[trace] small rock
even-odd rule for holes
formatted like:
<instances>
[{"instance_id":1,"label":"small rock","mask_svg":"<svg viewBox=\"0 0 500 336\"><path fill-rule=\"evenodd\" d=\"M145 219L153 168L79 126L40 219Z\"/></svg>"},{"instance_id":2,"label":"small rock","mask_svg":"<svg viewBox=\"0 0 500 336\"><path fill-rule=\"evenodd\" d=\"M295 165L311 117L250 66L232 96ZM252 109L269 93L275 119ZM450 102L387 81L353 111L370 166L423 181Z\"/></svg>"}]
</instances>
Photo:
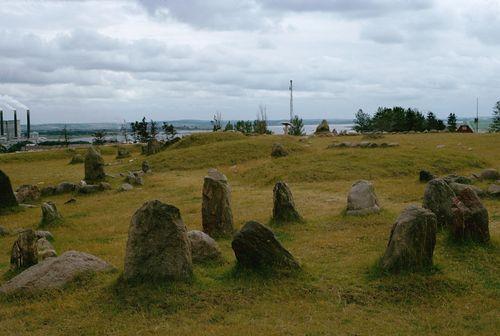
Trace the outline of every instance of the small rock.
<instances>
[{"instance_id":1,"label":"small rock","mask_svg":"<svg viewBox=\"0 0 500 336\"><path fill-rule=\"evenodd\" d=\"M445 147L445 145L441 144L440 144L435 147L438 149L446 148Z\"/></svg>"},{"instance_id":2,"label":"small rock","mask_svg":"<svg viewBox=\"0 0 500 336\"><path fill-rule=\"evenodd\" d=\"M75 154L72 158L69 164L79 164L84 163L85 159L84 159L83 155L79 154Z\"/></svg>"},{"instance_id":3,"label":"small rock","mask_svg":"<svg viewBox=\"0 0 500 336\"><path fill-rule=\"evenodd\" d=\"M118 190L121 192L128 191L132 190L134 188L131 184L127 183L123 183L119 188Z\"/></svg>"},{"instance_id":4,"label":"small rock","mask_svg":"<svg viewBox=\"0 0 500 336\"><path fill-rule=\"evenodd\" d=\"M144 160L146 161L143 161L141 167L143 172L146 173L150 173L152 171L151 166L148 161Z\"/></svg>"},{"instance_id":5,"label":"small rock","mask_svg":"<svg viewBox=\"0 0 500 336\"><path fill-rule=\"evenodd\" d=\"M32 229L28 229L19 233L17 240L14 243L11 252L11 258L10 262L12 270L18 270L26 268L36 264L38 260L36 242L37 242L37 238L34 231Z\"/></svg>"},{"instance_id":6,"label":"small rock","mask_svg":"<svg viewBox=\"0 0 500 336\"><path fill-rule=\"evenodd\" d=\"M41 205L42 215L42 219L40 225L41 226L46 226L53 225L59 223L62 219L62 217L58 211L56 206L53 202L47 201L49 202L46 202Z\"/></svg>"},{"instance_id":7,"label":"small rock","mask_svg":"<svg viewBox=\"0 0 500 336\"><path fill-rule=\"evenodd\" d=\"M480 179L485 180L496 180L500 178L500 176L499 172L495 169L484 169L480 174Z\"/></svg>"},{"instance_id":8,"label":"small rock","mask_svg":"<svg viewBox=\"0 0 500 336\"><path fill-rule=\"evenodd\" d=\"M401 271L416 271L425 269L433 265L433 253L436 241L436 216L431 211L414 205L410 205L401 213L392 228L387 247L385 253L380 262L380 267L384 270L393 273L397 273Z\"/></svg>"},{"instance_id":9,"label":"small rock","mask_svg":"<svg viewBox=\"0 0 500 336\"><path fill-rule=\"evenodd\" d=\"M78 201L74 198L72 198L68 200L63 204L70 204L75 203Z\"/></svg>"},{"instance_id":10,"label":"small rock","mask_svg":"<svg viewBox=\"0 0 500 336\"><path fill-rule=\"evenodd\" d=\"M398 147L399 145L399 143L390 143L389 142L388 147Z\"/></svg>"},{"instance_id":11,"label":"small rock","mask_svg":"<svg viewBox=\"0 0 500 336\"><path fill-rule=\"evenodd\" d=\"M284 148L282 144L278 143L274 143L272 147L271 156L275 158L287 156L289 154L287 150Z\"/></svg>"},{"instance_id":12,"label":"small rock","mask_svg":"<svg viewBox=\"0 0 500 336\"><path fill-rule=\"evenodd\" d=\"M108 271L114 269L110 264L92 255L86 253L74 251L67 251L58 257L46 259L40 263L27 269L4 284L0 288L0 293L8 294L20 291L29 292L54 288L62 288L82 273L87 273Z\"/></svg>"},{"instance_id":13,"label":"small rock","mask_svg":"<svg viewBox=\"0 0 500 336\"><path fill-rule=\"evenodd\" d=\"M245 224L240 231L236 233L231 244L235 255L239 265L246 268L257 269L272 269L295 270L300 269L300 265L290 253L279 242L272 231L264 225L254 221L250 221Z\"/></svg>"},{"instance_id":14,"label":"small rock","mask_svg":"<svg viewBox=\"0 0 500 336\"><path fill-rule=\"evenodd\" d=\"M143 185L144 183L143 179L142 178L139 174L131 173L133 172L128 172L128 173L125 179L126 182L132 185Z\"/></svg>"},{"instance_id":15,"label":"small rock","mask_svg":"<svg viewBox=\"0 0 500 336\"><path fill-rule=\"evenodd\" d=\"M37 186L33 185L21 185L17 190L16 196L18 203L27 203L34 202L38 201L41 197L41 192L39 188Z\"/></svg>"},{"instance_id":16,"label":"small rock","mask_svg":"<svg viewBox=\"0 0 500 336\"><path fill-rule=\"evenodd\" d=\"M45 238L39 238L36 244L37 246L38 260L41 261L48 258L57 256L57 254L54 248L50 242Z\"/></svg>"},{"instance_id":17,"label":"small rock","mask_svg":"<svg viewBox=\"0 0 500 336\"><path fill-rule=\"evenodd\" d=\"M453 183L468 184L472 184L472 179L468 177L456 175L457 174L452 174L442 178L448 183Z\"/></svg>"},{"instance_id":18,"label":"small rock","mask_svg":"<svg viewBox=\"0 0 500 336\"><path fill-rule=\"evenodd\" d=\"M364 215L374 213L378 213L380 210L378 199L375 193L373 185L369 182L364 180L359 180L353 184L347 198L347 215Z\"/></svg>"},{"instance_id":19,"label":"small rock","mask_svg":"<svg viewBox=\"0 0 500 336\"><path fill-rule=\"evenodd\" d=\"M38 230L34 232L36 233L35 234L37 238L37 239L44 238L50 241L53 241L54 239L54 238L51 232L48 231Z\"/></svg>"},{"instance_id":20,"label":"small rock","mask_svg":"<svg viewBox=\"0 0 500 336\"><path fill-rule=\"evenodd\" d=\"M7 236L10 234L10 231L6 228L2 226L0 226L0 237Z\"/></svg>"},{"instance_id":21,"label":"small rock","mask_svg":"<svg viewBox=\"0 0 500 336\"><path fill-rule=\"evenodd\" d=\"M470 189L478 195L476 196L483 197L485 196L485 192L481 189L477 187L472 185L459 183L455 182L450 182L449 185L453 191L457 194L461 193L464 189L468 188Z\"/></svg>"},{"instance_id":22,"label":"small rock","mask_svg":"<svg viewBox=\"0 0 500 336\"><path fill-rule=\"evenodd\" d=\"M419 181L422 182L428 182L435 178L433 174L426 170L421 170L419 173Z\"/></svg>"},{"instance_id":23,"label":"small rock","mask_svg":"<svg viewBox=\"0 0 500 336\"><path fill-rule=\"evenodd\" d=\"M491 196L496 197L500 197L500 184L491 184L488 188L488 194Z\"/></svg>"},{"instance_id":24,"label":"small rock","mask_svg":"<svg viewBox=\"0 0 500 336\"><path fill-rule=\"evenodd\" d=\"M52 196L56 194L56 192L57 188L53 186L48 186L41 189L41 196L43 197Z\"/></svg>"},{"instance_id":25,"label":"small rock","mask_svg":"<svg viewBox=\"0 0 500 336\"><path fill-rule=\"evenodd\" d=\"M212 262L221 263L223 260L222 254L218 245L216 241L207 234L201 231L193 230L188 232L188 238L190 242L191 249L192 259L194 263L199 263Z\"/></svg>"},{"instance_id":26,"label":"small rock","mask_svg":"<svg viewBox=\"0 0 500 336\"><path fill-rule=\"evenodd\" d=\"M112 187L110 183L104 182L100 182L98 185L101 191L110 190L112 189Z\"/></svg>"},{"instance_id":27,"label":"small rock","mask_svg":"<svg viewBox=\"0 0 500 336\"><path fill-rule=\"evenodd\" d=\"M56 188L56 194L60 195L58 194L70 193L77 190L78 189L78 185L73 183L67 182L61 182Z\"/></svg>"},{"instance_id":28,"label":"small rock","mask_svg":"<svg viewBox=\"0 0 500 336\"><path fill-rule=\"evenodd\" d=\"M118 147L117 151L117 155L116 158L119 159L127 158L131 156L130 152L127 148L123 147Z\"/></svg>"}]
</instances>

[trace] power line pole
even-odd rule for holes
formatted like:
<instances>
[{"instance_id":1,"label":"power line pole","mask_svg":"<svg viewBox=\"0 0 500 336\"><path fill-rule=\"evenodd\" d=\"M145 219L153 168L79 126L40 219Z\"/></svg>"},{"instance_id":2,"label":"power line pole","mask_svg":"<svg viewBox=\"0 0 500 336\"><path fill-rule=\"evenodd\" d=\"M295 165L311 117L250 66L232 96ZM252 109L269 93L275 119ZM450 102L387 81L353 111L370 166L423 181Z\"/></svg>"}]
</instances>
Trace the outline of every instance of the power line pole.
<instances>
[{"instance_id":1,"label":"power line pole","mask_svg":"<svg viewBox=\"0 0 500 336\"><path fill-rule=\"evenodd\" d=\"M290 121L292 121L293 117L293 84L292 80L290 80L290 84L289 88L290 92Z\"/></svg>"}]
</instances>

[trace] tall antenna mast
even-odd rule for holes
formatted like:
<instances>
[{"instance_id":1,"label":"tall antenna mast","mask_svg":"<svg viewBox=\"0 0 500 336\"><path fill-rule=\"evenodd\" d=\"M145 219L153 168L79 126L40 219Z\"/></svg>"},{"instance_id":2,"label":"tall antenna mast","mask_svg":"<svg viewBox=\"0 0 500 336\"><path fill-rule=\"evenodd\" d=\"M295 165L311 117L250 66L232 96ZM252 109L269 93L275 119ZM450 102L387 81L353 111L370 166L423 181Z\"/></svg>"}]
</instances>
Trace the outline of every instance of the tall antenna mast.
<instances>
[{"instance_id":1,"label":"tall antenna mast","mask_svg":"<svg viewBox=\"0 0 500 336\"><path fill-rule=\"evenodd\" d=\"M478 113L479 99L477 96L476 103L476 121L475 119L476 123L476 133L478 133L479 120L478 115Z\"/></svg>"},{"instance_id":2,"label":"tall antenna mast","mask_svg":"<svg viewBox=\"0 0 500 336\"><path fill-rule=\"evenodd\" d=\"M293 84L292 80L290 80L290 84L289 88L290 92L290 121L292 121L293 117Z\"/></svg>"}]
</instances>

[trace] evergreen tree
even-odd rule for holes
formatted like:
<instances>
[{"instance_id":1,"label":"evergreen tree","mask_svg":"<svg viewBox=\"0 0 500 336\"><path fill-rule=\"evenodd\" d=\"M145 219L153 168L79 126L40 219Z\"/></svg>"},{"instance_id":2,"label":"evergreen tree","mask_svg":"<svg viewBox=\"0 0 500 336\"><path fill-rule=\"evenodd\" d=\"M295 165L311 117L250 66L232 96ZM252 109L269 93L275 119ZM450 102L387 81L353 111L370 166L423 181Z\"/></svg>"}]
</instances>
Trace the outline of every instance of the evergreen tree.
<instances>
[{"instance_id":1,"label":"evergreen tree","mask_svg":"<svg viewBox=\"0 0 500 336\"><path fill-rule=\"evenodd\" d=\"M233 125L229 120L224 129L224 132L231 131L235 130L234 129L234 126Z\"/></svg>"},{"instance_id":2,"label":"evergreen tree","mask_svg":"<svg viewBox=\"0 0 500 336\"><path fill-rule=\"evenodd\" d=\"M136 142L146 143L149 139L148 124L144 116L141 121L136 121L132 123L131 124L132 133L133 133Z\"/></svg>"},{"instance_id":3,"label":"evergreen tree","mask_svg":"<svg viewBox=\"0 0 500 336\"><path fill-rule=\"evenodd\" d=\"M372 130L372 122L371 118L369 114L364 112L361 108L356 113L354 122L355 126L353 128L355 131L360 132L367 132Z\"/></svg>"},{"instance_id":4,"label":"evergreen tree","mask_svg":"<svg viewBox=\"0 0 500 336\"><path fill-rule=\"evenodd\" d=\"M455 114L454 113L450 113L447 120L447 128L449 132L456 132L457 128L457 119Z\"/></svg>"},{"instance_id":5,"label":"evergreen tree","mask_svg":"<svg viewBox=\"0 0 500 336\"><path fill-rule=\"evenodd\" d=\"M101 131L96 131L93 135L93 144L96 145L102 145L106 142L105 137L106 137L106 133L105 130L99 130Z\"/></svg>"},{"instance_id":6,"label":"evergreen tree","mask_svg":"<svg viewBox=\"0 0 500 336\"><path fill-rule=\"evenodd\" d=\"M150 120L150 128L148 141L155 140L158 133L158 129L157 122Z\"/></svg>"},{"instance_id":7,"label":"evergreen tree","mask_svg":"<svg viewBox=\"0 0 500 336\"><path fill-rule=\"evenodd\" d=\"M162 128L165 134L166 140L169 141L173 140L176 137L177 133L177 132L173 124L169 124L165 122L164 121Z\"/></svg>"},{"instance_id":8,"label":"evergreen tree","mask_svg":"<svg viewBox=\"0 0 500 336\"><path fill-rule=\"evenodd\" d=\"M303 120L296 115L291 121L291 126L289 129L289 135L300 136L306 135L305 134L304 125Z\"/></svg>"},{"instance_id":9,"label":"evergreen tree","mask_svg":"<svg viewBox=\"0 0 500 336\"><path fill-rule=\"evenodd\" d=\"M492 123L491 123L489 128L489 132L500 132L500 101L497 101L494 107L493 112L493 118Z\"/></svg>"}]
</instances>

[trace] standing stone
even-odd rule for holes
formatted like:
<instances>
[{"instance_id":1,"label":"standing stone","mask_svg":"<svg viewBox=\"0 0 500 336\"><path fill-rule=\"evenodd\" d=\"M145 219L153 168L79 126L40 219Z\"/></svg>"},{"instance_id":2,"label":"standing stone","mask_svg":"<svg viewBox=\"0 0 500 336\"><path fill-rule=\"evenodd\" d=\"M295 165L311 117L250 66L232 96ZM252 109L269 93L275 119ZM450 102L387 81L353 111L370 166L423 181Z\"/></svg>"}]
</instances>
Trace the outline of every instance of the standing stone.
<instances>
[{"instance_id":1,"label":"standing stone","mask_svg":"<svg viewBox=\"0 0 500 336\"><path fill-rule=\"evenodd\" d=\"M392 228L387 247L385 253L380 262L380 265L383 270L394 273L402 271L416 271L425 269L433 265L433 253L436 241L436 218L435 214L428 210L414 205L410 205L401 213Z\"/></svg>"},{"instance_id":2,"label":"standing stone","mask_svg":"<svg viewBox=\"0 0 500 336\"><path fill-rule=\"evenodd\" d=\"M296 209L293 197L290 189L288 185L284 182L279 181L275 185L273 191L273 216L272 220L277 223L286 222L300 222L304 220L302 218Z\"/></svg>"},{"instance_id":3,"label":"standing stone","mask_svg":"<svg viewBox=\"0 0 500 336\"><path fill-rule=\"evenodd\" d=\"M315 131L315 134L327 133L331 132L330 131L329 125L327 120L323 119L322 121L317 127Z\"/></svg>"},{"instance_id":4,"label":"standing stone","mask_svg":"<svg viewBox=\"0 0 500 336\"><path fill-rule=\"evenodd\" d=\"M202 221L203 231L212 237L230 237L233 232L233 219L231 207L231 190L225 175L219 172L215 169L209 169L207 177L205 175L202 196Z\"/></svg>"},{"instance_id":5,"label":"standing stone","mask_svg":"<svg viewBox=\"0 0 500 336\"><path fill-rule=\"evenodd\" d=\"M278 143L274 143L272 147L271 156L275 158L280 157L284 157L288 155L289 154L282 144Z\"/></svg>"},{"instance_id":6,"label":"standing stone","mask_svg":"<svg viewBox=\"0 0 500 336\"><path fill-rule=\"evenodd\" d=\"M16 192L16 196L18 203L25 203L34 202L39 200L41 196L41 192L39 188L37 186L31 185L21 185L17 190Z\"/></svg>"},{"instance_id":7,"label":"standing stone","mask_svg":"<svg viewBox=\"0 0 500 336\"><path fill-rule=\"evenodd\" d=\"M487 191L490 196L493 197L500 197L500 183L498 180L496 184L492 184L489 186Z\"/></svg>"},{"instance_id":8,"label":"standing stone","mask_svg":"<svg viewBox=\"0 0 500 336\"><path fill-rule=\"evenodd\" d=\"M50 242L45 238L43 238L43 237L38 239L36 244L37 246L37 250L38 260L41 261L47 258L54 257L58 256L54 248Z\"/></svg>"},{"instance_id":9,"label":"standing stone","mask_svg":"<svg viewBox=\"0 0 500 336\"><path fill-rule=\"evenodd\" d=\"M448 184L442 179L438 178L429 182L426 187L424 194L423 207L432 211L437 216L437 223L439 227L448 227L453 221L452 207L455 194Z\"/></svg>"},{"instance_id":10,"label":"standing stone","mask_svg":"<svg viewBox=\"0 0 500 336\"><path fill-rule=\"evenodd\" d=\"M144 173L148 173L151 172L151 167L148 161L146 161L146 160L142 162L142 167L141 165L142 170Z\"/></svg>"},{"instance_id":11,"label":"standing stone","mask_svg":"<svg viewBox=\"0 0 500 336\"><path fill-rule=\"evenodd\" d=\"M191 249L192 259L194 263L199 263L214 262L219 263L223 261L222 254L218 245L216 241L204 232L196 230L188 231L188 238L190 242Z\"/></svg>"},{"instance_id":12,"label":"standing stone","mask_svg":"<svg viewBox=\"0 0 500 336\"><path fill-rule=\"evenodd\" d=\"M363 215L380 212L379 202L374 190L372 183L364 180L359 180L353 184L347 198L347 215Z\"/></svg>"},{"instance_id":13,"label":"standing stone","mask_svg":"<svg viewBox=\"0 0 500 336\"><path fill-rule=\"evenodd\" d=\"M76 153L71 159L69 163L70 164L79 164L84 163L85 159L84 159L83 155Z\"/></svg>"},{"instance_id":14,"label":"standing stone","mask_svg":"<svg viewBox=\"0 0 500 336\"><path fill-rule=\"evenodd\" d=\"M77 184L69 182L62 182L56 187L55 194L60 194L69 193L77 190L79 186Z\"/></svg>"},{"instance_id":15,"label":"standing stone","mask_svg":"<svg viewBox=\"0 0 500 336\"><path fill-rule=\"evenodd\" d=\"M104 161L100 153L92 146L88 148L87 153L85 157L85 181L90 183L94 182L98 182L104 180L105 178L104 165Z\"/></svg>"},{"instance_id":16,"label":"standing stone","mask_svg":"<svg viewBox=\"0 0 500 336\"><path fill-rule=\"evenodd\" d=\"M18 205L18 203L13 191L9 177L1 170L0 171L0 209L5 208L13 207Z\"/></svg>"},{"instance_id":17,"label":"standing stone","mask_svg":"<svg viewBox=\"0 0 500 336\"><path fill-rule=\"evenodd\" d=\"M49 201L48 202L44 202L41 206L42 214L42 219L40 225L41 226L47 226L59 223L62 219L62 217L58 211L56 206L53 202Z\"/></svg>"},{"instance_id":18,"label":"standing stone","mask_svg":"<svg viewBox=\"0 0 500 336\"><path fill-rule=\"evenodd\" d=\"M37 245L36 246L37 238L35 232L31 229L27 229L29 230L22 231L13 245L11 253L11 258L10 262L12 270L18 270L29 267L36 264L38 262Z\"/></svg>"},{"instance_id":19,"label":"standing stone","mask_svg":"<svg viewBox=\"0 0 500 336\"><path fill-rule=\"evenodd\" d=\"M255 221L249 221L244 225L240 231L235 234L232 243L232 247L239 265L246 268L257 269L274 269L295 270L300 268L299 263L294 258L278 241L272 231L265 226Z\"/></svg>"},{"instance_id":20,"label":"standing stone","mask_svg":"<svg viewBox=\"0 0 500 336\"><path fill-rule=\"evenodd\" d=\"M426 170L421 170L419 173L419 181L422 182L428 182L435 178L432 173Z\"/></svg>"},{"instance_id":21,"label":"standing stone","mask_svg":"<svg viewBox=\"0 0 500 336\"><path fill-rule=\"evenodd\" d=\"M135 172L128 172L128 173L125 179L125 182L132 185L143 185L144 183L142 176Z\"/></svg>"},{"instance_id":22,"label":"standing stone","mask_svg":"<svg viewBox=\"0 0 500 336\"><path fill-rule=\"evenodd\" d=\"M192 262L190 244L187 234L187 230L181 218L179 209L174 206L156 200L147 202L133 215L129 229L125 258L124 279L128 281L140 281L188 280L192 275Z\"/></svg>"},{"instance_id":23,"label":"standing stone","mask_svg":"<svg viewBox=\"0 0 500 336\"><path fill-rule=\"evenodd\" d=\"M485 243L490 240L488 211L481 202L476 193L471 189L468 188L461 191L453 200L452 212L453 214L453 220L450 231L453 238L458 241L470 240L481 243Z\"/></svg>"}]
</instances>

